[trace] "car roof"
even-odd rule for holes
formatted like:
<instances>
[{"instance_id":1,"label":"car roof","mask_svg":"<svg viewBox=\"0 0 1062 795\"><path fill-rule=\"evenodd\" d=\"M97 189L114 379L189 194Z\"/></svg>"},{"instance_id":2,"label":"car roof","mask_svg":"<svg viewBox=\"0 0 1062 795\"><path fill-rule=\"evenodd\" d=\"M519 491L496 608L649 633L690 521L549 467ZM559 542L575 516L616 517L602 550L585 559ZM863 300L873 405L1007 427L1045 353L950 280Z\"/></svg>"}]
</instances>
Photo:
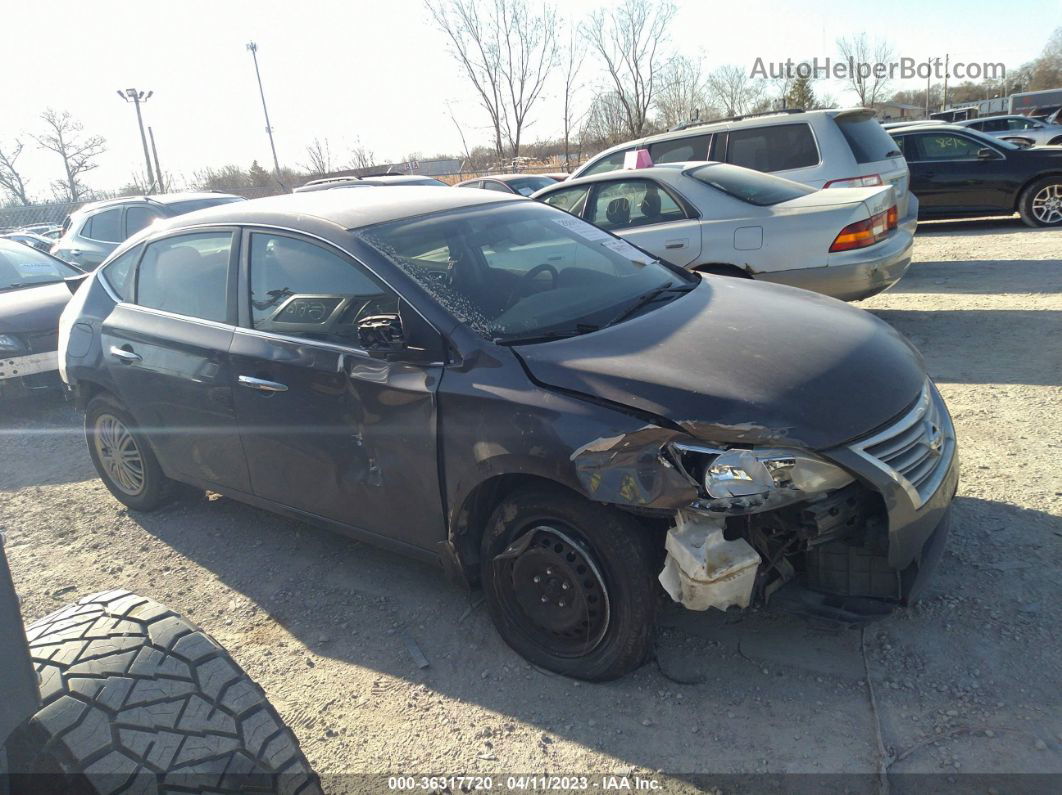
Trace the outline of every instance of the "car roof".
<instances>
[{"instance_id":1,"label":"car roof","mask_svg":"<svg viewBox=\"0 0 1062 795\"><path fill-rule=\"evenodd\" d=\"M683 162L673 162L658 164L648 168L634 169L621 169L575 178L571 178L542 188L535 195L579 185L628 178L658 176L671 176L676 175L692 167L718 164L719 161L687 161Z\"/></svg>"},{"instance_id":2,"label":"car roof","mask_svg":"<svg viewBox=\"0 0 1062 795\"><path fill-rule=\"evenodd\" d=\"M496 180L505 183L521 179L539 177L550 179L553 178L545 174L525 173L504 173L500 174L488 174L465 181L466 182L477 180L490 179Z\"/></svg>"},{"instance_id":3,"label":"car roof","mask_svg":"<svg viewBox=\"0 0 1062 795\"><path fill-rule=\"evenodd\" d=\"M175 218L163 225L162 229L178 228L188 225L215 224L247 224L262 223L264 218L311 216L350 230L385 222L465 207L505 201L524 201L523 197L473 189L458 189L442 191L432 186L383 186L370 190L325 190L301 192L214 206Z\"/></svg>"},{"instance_id":4,"label":"car roof","mask_svg":"<svg viewBox=\"0 0 1062 795\"><path fill-rule=\"evenodd\" d=\"M752 126L768 126L797 123L805 119L825 117L834 118L838 116L865 113L871 118L875 115L875 110L859 107L802 111L796 110L770 112L763 114L752 114L708 121L692 124L664 132L626 141L595 154L588 162L597 158L633 147L639 148L661 142L693 137L735 127Z\"/></svg>"},{"instance_id":5,"label":"car roof","mask_svg":"<svg viewBox=\"0 0 1062 795\"><path fill-rule=\"evenodd\" d=\"M91 202L83 205L75 212L79 213L111 206L141 203L168 205L185 201L218 198L225 198L242 199L239 195L210 191L202 191L200 192L186 192L152 195L128 196Z\"/></svg>"},{"instance_id":6,"label":"car roof","mask_svg":"<svg viewBox=\"0 0 1062 795\"><path fill-rule=\"evenodd\" d=\"M890 135L902 133L917 132L935 133L941 131L949 131L970 132L967 125L963 125L958 123L947 123L938 125L914 125L891 129L887 131Z\"/></svg>"}]
</instances>

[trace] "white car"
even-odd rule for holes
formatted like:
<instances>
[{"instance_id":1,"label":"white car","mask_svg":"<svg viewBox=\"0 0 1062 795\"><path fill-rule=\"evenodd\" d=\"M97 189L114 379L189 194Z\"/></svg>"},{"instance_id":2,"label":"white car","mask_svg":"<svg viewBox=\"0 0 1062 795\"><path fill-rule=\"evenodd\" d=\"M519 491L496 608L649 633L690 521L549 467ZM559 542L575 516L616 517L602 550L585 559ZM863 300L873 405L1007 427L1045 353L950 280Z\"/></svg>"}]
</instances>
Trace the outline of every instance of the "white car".
<instances>
[{"instance_id":1,"label":"white car","mask_svg":"<svg viewBox=\"0 0 1062 795\"><path fill-rule=\"evenodd\" d=\"M991 117L983 117L956 122L956 124L970 128L1004 140L1027 145L1062 145L1062 125L1056 123L1050 124L1040 120L1020 115L1002 115Z\"/></svg>"},{"instance_id":2,"label":"white car","mask_svg":"<svg viewBox=\"0 0 1062 795\"><path fill-rule=\"evenodd\" d=\"M532 197L575 215L627 240L655 256L687 269L789 284L844 300L860 300L889 288L901 278L911 262L913 234L899 225L895 189L891 186L821 190L758 171L722 163L687 162L666 164L650 168L615 171L567 181L540 190Z\"/></svg>"},{"instance_id":3,"label":"white car","mask_svg":"<svg viewBox=\"0 0 1062 795\"><path fill-rule=\"evenodd\" d=\"M900 225L913 234L917 225L919 201L909 190L909 172L906 161L871 109L851 108L804 111L794 109L739 116L701 123L692 123L673 130L617 145L590 159L573 173L573 178L608 172L623 168L627 152L646 147L654 164L691 161L719 161L778 175L817 188L840 188L891 185L895 188Z\"/></svg>"}]
</instances>

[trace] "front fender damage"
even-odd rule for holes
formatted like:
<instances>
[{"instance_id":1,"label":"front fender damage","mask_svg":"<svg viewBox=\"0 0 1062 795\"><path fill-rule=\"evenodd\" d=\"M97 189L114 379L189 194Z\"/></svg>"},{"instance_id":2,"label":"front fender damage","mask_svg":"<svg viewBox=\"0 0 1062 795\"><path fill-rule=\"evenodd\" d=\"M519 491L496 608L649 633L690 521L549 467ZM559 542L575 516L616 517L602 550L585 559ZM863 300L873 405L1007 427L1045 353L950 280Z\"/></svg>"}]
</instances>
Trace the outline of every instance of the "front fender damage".
<instances>
[{"instance_id":1,"label":"front fender damage","mask_svg":"<svg viewBox=\"0 0 1062 795\"><path fill-rule=\"evenodd\" d=\"M687 437L680 432L648 424L635 431L597 439L578 448L570 455L576 478L587 496L593 500L623 506L672 512L691 503L698 497L697 484L668 458L667 448L668 442Z\"/></svg>"}]
</instances>

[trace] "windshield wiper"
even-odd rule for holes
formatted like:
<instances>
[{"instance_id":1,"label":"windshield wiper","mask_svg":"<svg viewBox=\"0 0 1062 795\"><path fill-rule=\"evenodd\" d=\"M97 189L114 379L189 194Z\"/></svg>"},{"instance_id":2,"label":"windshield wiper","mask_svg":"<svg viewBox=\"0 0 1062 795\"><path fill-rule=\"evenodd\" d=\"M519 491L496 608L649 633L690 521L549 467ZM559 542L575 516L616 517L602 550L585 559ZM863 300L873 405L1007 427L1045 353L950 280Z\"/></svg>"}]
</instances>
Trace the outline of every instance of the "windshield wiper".
<instances>
[{"instance_id":1,"label":"windshield wiper","mask_svg":"<svg viewBox=\"0 0 1062 795\"><path fill-rule=\"evenodd\" d=\"M592 324L579 323L573 328L568 329L536 333L525 336L497 337L492 340L497 344L508 345L531 344L561 339L565 339L599 330L600 326Z\"/></svg>"},{"instance_id":2,"label":"windshield wiper","mask_svg":"<svg viewBox=\"0 0 1062 795\"><path fill-rule=\"evenodd\" d=\"M674 285L670 282L665 285L646 292L637 298L620 313L602 325L602 329L616 324L630 318L635 312L666 294L671 293L686 293L695 288L696 284Z\"/></svg>"}]
</instances>

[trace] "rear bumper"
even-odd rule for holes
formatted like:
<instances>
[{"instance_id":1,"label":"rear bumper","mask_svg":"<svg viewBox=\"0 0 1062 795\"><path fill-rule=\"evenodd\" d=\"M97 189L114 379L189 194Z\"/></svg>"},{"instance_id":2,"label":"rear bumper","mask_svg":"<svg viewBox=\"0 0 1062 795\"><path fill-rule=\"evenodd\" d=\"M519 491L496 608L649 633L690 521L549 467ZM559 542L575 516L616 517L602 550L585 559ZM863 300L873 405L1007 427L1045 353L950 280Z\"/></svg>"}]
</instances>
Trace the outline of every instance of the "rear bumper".
<instances>
[{"instance_id":1,"label":"rear bumper","mask_svg":"<svg viewBox=\"0 0 1062 795\"><path fill-rule=\"evenodd\" d=\"M821 267L758 273L754 277L759 280L775 282L813 291L846 301L852 301L864 299L886 290L902 278L911 262L913 246L913 239L910 233L900 228L891 238L867 249L829 255L829 264Z\"/></svg>"}]
</instances>

